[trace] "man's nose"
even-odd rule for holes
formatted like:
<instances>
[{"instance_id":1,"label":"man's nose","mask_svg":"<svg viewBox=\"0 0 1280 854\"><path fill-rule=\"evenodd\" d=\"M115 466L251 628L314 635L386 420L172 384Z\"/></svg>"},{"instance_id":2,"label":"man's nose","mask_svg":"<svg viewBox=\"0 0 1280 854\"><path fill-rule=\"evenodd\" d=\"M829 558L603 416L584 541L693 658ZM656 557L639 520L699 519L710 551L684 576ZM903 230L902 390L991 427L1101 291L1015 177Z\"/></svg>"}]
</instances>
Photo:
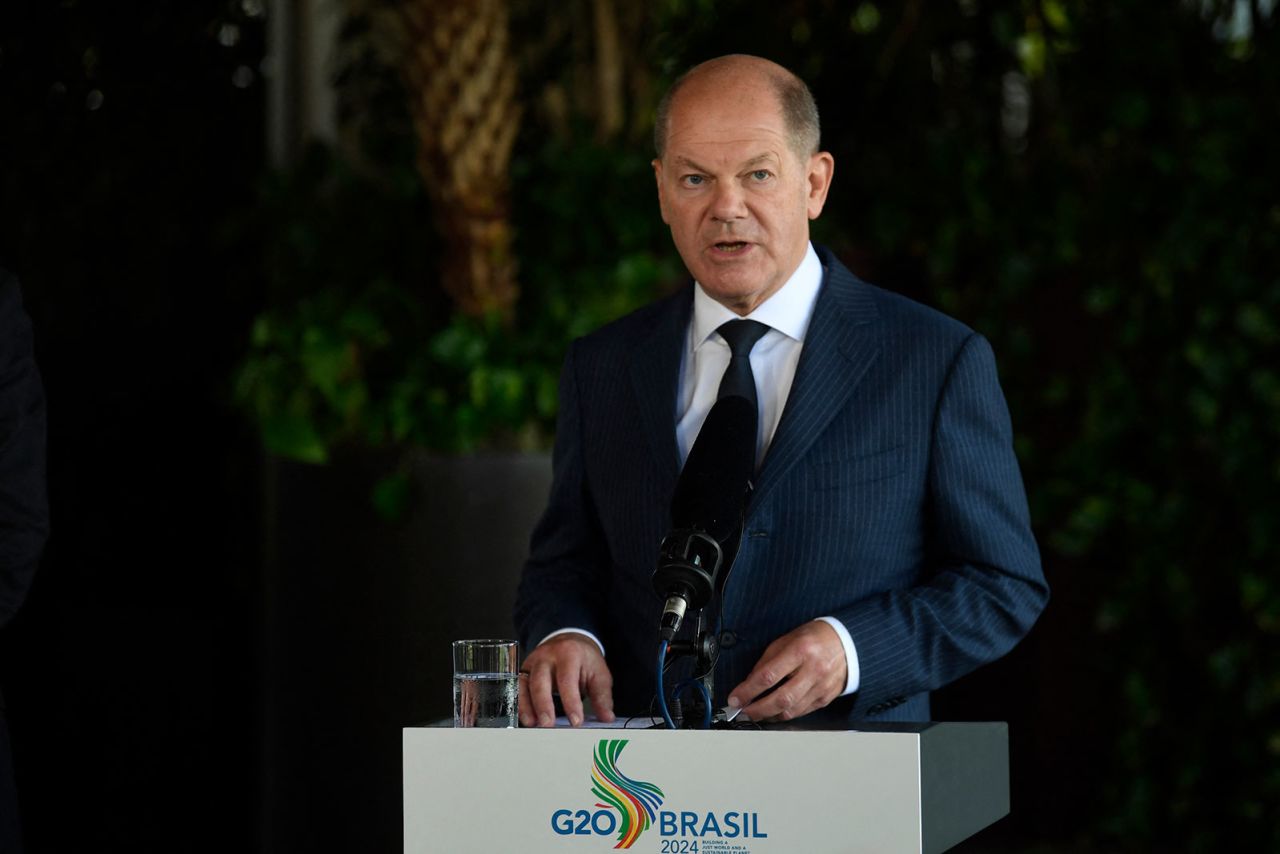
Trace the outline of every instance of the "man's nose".
<instances>
[{"instance_id":1,"label":"man's nose","mask_svg":"<svg viewBox=\"0 0 1280 854\"><path fill-rule=\"evenodd\" d=\"M748 214L745 202L745 194L743 189L736 181L718 182L710 211L712 217L718 221L731 221L745 218Z\"/></svg>"}]
</instances>

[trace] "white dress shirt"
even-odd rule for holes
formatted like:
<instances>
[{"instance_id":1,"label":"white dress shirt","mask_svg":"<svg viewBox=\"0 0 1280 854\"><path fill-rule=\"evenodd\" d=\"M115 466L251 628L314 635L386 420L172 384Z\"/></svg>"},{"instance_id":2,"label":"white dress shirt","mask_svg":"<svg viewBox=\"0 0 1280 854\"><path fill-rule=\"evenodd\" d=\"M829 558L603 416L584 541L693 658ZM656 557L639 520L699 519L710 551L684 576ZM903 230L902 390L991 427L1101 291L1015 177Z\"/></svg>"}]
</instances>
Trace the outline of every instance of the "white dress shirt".
<instances>
[{"instance_id":1,"label":"white dress shirt","mask_svg":"<svg viewBox=\"0 0 1280 854\"><path fill-rule=\"evenodd\" d=\"M758 470L774 436L793 382L802 347L822 282L821 264L811 244L797 269L780 289L746 317L771 327L757 342L749 354L757 391L760 429L757 437L756 466ZM693 313L686 338L676 402L676 437L682 465L717 397L720 382L731 356L728 344L715 332L723 323L743 318L709 296L700 284L695 283ZM844 648L848 668L844 696L857 690L860 678L856 648L844 624L831 617L818 617L836 631ZM588 636L604 651L598 638L582 629L566 628L549 634L544 640L572 630Z\"/></svg>"},{"instance_id":2,"label":"white dress shirt","mask_svg":"<svg viewBox=\"0 0 1280 854\"><path fill-rule=\"evenodd\" d=\"M750 351L750 362L756 385L759 408L756 465L758 469L770 444L792 385L802 346L822 279L822 267L813 249L811 245L799 266L783 287L746 317L770 327ZM720 383L731 357L730 347L716 331L723 323L744 318L710 297L698 283L695 287L693 313L682 358L681 378L676 400L676 437L683 464L710 410L716 401Z\"/></svg>"}]
</instances>

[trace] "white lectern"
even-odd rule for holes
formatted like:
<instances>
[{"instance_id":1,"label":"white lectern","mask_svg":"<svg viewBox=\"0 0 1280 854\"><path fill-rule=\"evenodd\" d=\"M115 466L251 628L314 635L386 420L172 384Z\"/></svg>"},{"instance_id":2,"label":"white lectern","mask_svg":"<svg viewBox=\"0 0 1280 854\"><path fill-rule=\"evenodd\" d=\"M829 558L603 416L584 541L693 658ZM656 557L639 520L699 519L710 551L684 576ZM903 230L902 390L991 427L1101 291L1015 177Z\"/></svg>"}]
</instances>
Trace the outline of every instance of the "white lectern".
<instances>
[{"instance_id":1,"label":"white lectern","mask_svg":"<svg viewBox=\"0 0 1280 854\"><path fill-rule=\"evenodd\" d=\"M745 730L677 731L614 728L493 730L413 727L403 730L405 853L452 852L584 853L623 849L650 854L888 854L943 851L1009 813L1007 725L1003 723L926 723L878 726L858 731Z\"/></svg>"}]
</instances>

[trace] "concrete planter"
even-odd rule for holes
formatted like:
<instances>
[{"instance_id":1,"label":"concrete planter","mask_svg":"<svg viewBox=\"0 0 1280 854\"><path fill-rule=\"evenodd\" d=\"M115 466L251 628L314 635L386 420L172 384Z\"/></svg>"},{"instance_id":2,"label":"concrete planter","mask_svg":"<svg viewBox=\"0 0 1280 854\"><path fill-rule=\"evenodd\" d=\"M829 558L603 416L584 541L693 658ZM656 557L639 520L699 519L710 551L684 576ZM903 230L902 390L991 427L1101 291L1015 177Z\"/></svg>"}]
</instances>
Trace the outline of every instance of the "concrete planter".
<instances>
[{"instance_id":1,"label":"concrete planter","mask_svg":"<svg viewBox=\"0 0 1280 854\"><path fill-rule=\"evenodd\" d=\"M511 454L447 457L417 453L410 456L411 500L406 518L390 524L375 514L369 498L376 483L401 462L389 454L358 455L321 467L278 461L268 465L267 564L263 611L264 740L263 849L270 852L328 850L401 851L400 727L451 714L451 640L467 637L513 637L511 614L515 588L533 525L545 504L551 477L549 454Z\"/></svg>"}]
</instances>

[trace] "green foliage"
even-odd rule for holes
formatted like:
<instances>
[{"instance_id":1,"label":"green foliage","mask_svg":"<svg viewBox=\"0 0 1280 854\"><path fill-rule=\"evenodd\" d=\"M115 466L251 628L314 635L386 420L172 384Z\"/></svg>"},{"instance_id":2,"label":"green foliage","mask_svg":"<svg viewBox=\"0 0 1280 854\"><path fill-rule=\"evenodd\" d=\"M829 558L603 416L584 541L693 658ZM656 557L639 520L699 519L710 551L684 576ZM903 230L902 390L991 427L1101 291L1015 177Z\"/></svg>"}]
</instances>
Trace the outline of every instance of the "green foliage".
<instances>
[{"instance_id":1,"label":"green foliage","mask_svg":"<svg viewBox=\"0 0 1280 854\"><path fill-rule=\"evenodd\" d=\"M667 75L699 59L738 50L772 57L805 75L823 107L824 146L837 156L836 184L815 234L868 279L935 304L989 336L997 352L1055 605L1089 602L1091 636L1058 640L1058 654L1092 657L1089 684L1063 685L1049 672L1040 691L1073 714L1098 713L1097 814L1081 816L1085 834L1130 850L1280 850L1280 830L1265 805L1280 803L1280 378L1280 161L1280 56L1275 17L1256 10L1248 29L1230 21L1239 3L1182 3L1157 11L1123 3L1039 2L929 4L796 0L783 4L672 0L655 6L658 53L651 61ZM520 144L513 175L521 299L516 327L454 317L432 284L430 222L408 166L380 167L375 180L332 163L283 185L267 208L278 294L259 324L237 387L274 449L320 460L337 444L417 442L448 450L546 441L553 420L556 372L567 341L651 298L680 272L658 219L646 151L582 143L531 132ZM379 499L391 510L402 497L392 482Z\"/></svg>"},{"instance_id":2,"label":"green foliage","mask_svg":"<svg viewBox=\"0 0 1280 854\"><path fill-rule=\"evenodd\" d=\"M1052 547L1104 570L1098 625L1101 646L1124 652L1098 668L1103 684L1120 684L1118 750L1109 758L1105 827L1121 839L1189 851L1220 851L1224 839L1261 850L1280 848L1280 833L1263 808L1280 800L1280 636L1279 546L1272 521L1280 515L1280 411L1275 394L1280 358L1273 322L1280 313L1280 231L1275 228L1276 159L1266 153L1278 122L1272 105L1277 66L1241 60L1234 46L1214 39L1210 23L1184 13L1157 22L1149 15L1078 16L1078 54L1059 60L1055 128L1045 128L1039 155L1063 170L1052 178L1033 171L1043 194L1089 215L1048 218L1031 239L1043 252L1065 239L1086 251L1061 267L1044 269L1079 294L1078 329L1093 351L1070 383L1076 387L1050 406L1026 400L1027 410L1069 427L1064 434L1041 444L1055 456L1038 464L1054 491L1044 505ZM1105 51L1118 32L1143 33L1146 48L1140 60ZM1099 73L1123 82L1108 89L1096 85ZM1273 29L1256 33L1276 48Z\"/></svg>"},{"instance_id":3,"label":"green foliage","mask_svg":"<svg viewBox=\"0 0 1280 854\"><path fill-rule=\"evenodd\" d=\"M569 341L645 303L679 275L657 215L633 200L650 193L652 178L643 155L568 141L550 142L517 156L514 170L516 235L522 292L514 325L455 313L434 281L432 224L422 192L408 165L356 170L327 151L314 150L293 174L273 176L264 190L260 227L266 232L274 302L254 323L250 351L235 380L236 398L254 415L269 450L290 458L320 463L346 443L368 447L415 445L453 453L495 448L539 448L548 445L554 425L559 367ZM398 494L389 483L377 503L389 511Z\"/></svg>"},{"instance_id":4,"label":"green foliage","mask_svg":"<svg viewBox=\"0 0 1280 854\"><path fill-rule=\"evenodd\" d=\"M531 337L544 338L549 351L563 358L565 343L649 301L663 289L679 282L683 271L658 212L649 152L607 148L591 143L551 140L517 159L513 169L517 254L521 263L522 313L531 302Z\"/></svg>"},{"instance_id":5,"label":"green foliage","mask_svg":"<svg viewBox=\"0 0 1280 854\"><path fill-rule=\"evenodd\" d=\"M1261 4L1183 3L1158 11L1136 4L1041 2L928 4L809 1L772 6L722 1L713 19L674 14L666 29L680 34L671 67L729 51L757 52L796 68L808 78L823 109L824 147L836 154L836 184L816 233L867 278L940 307L988 335L997 352L1044 557L1058 608L1091 602L1093 636L1056 641L1062 655L1095 656L1088 685L1058 685L1054 671L1037 690L1068 704L1084 695L1075 716L1092 712L1099 811L1086 832L1123 850L1280 850L1280 824L1266 817L1280 801L1280 403L1280 167L1274 140L1280 128L1280 12L1261 13ZM1251 28L1238 22L1252 8Z\"/></svg>"}]
</instances>

